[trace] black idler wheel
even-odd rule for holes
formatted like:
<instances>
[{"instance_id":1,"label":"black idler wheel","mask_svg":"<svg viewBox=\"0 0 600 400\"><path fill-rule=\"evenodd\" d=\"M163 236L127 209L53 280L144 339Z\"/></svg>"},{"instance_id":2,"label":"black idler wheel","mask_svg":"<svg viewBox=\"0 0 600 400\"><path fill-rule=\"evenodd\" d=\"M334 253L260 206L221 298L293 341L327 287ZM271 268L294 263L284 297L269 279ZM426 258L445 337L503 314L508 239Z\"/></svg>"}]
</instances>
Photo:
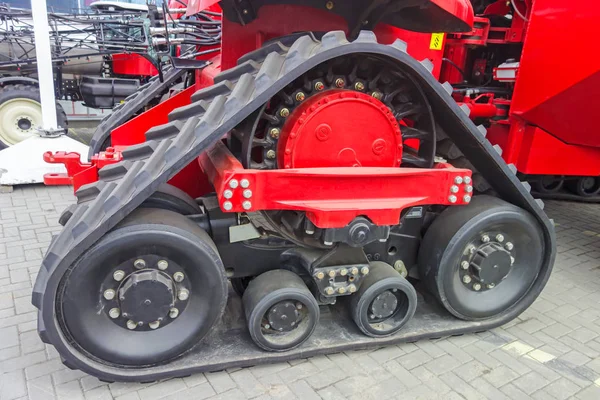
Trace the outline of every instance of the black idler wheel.
<instances>
[{"instance_id":1,"label":"black idler wheel","mask_svg":"<svg viewBox=\"0 0 600 400\"><path fill-rule=\"evenodd\" d=\"M553 176L544 176L537 181L533 182L533 186L535 191L539 193L544 193L549 194L556 193L560 192L564 185L564 181L561 177Z\"/></svg>"},{"instance_id":2,"label":"black idler wheel","mask_svg":"<svg viewBox=\"0 0 600 400\"><path fill-rule=\"evenodd\" d=\"M564 185L572 192L580 196L585 197L590 197L598 195L600 192L600 177L593 177L582 177L577 179L571 180L567 180Z\"/></svg>"},{"instance_id":3,"label":"black idler wheel","mask_svg":"<svg viewBox=\"0 0 600 400\"><path fill-rule=\"evenodd\" d=\"M412 285L387 263L376 261L371 263L369 272L357 293L351 297L350 308L353 319L358 327L365 335L373 337L383 337L391 335L399 331L413 316L416 310L417 300L417 294Z\"/></svg>"},{"instance_id":4,"label":"black idler wheel","mask_svg":"<svg viewBox=\"0 0 600 400\"><path fill-rule=\"evenodd\" d=\"M543 235L534 218L527 212L502 200L489 196L482 195L474 197L469 206L451 207L446 209L437 217L427 231L421 244L419 255L420 274L430 291L450 313L461 319L470 320L481 320L495 317L499 318L517 308L526 308L519 302L528 292L540 271L543 261L544 250Z\"/></svg>"},{"instance_id":5,"label":"black idler wheel","mask_svg":"<svg viewBox=\"0 0 600 400\"><path fill-rule=\"evenodd\" d=\"M250 282L243 296L243 304L251 338L263 350L280 352L289 350L299 346L311 336L318 322L320 313L317 301L299 276L288 270L273 270L261 274Z\"/></svg>"},{"instance_id":6,"label":"black idler wheel","mask_svg":"<svg viewBox=\"0 0 600 400\"><path fill-rule=\"evenodd\" d=\"M216 247L207 233L187 218L172 211L146 208L136 210L80 257L62 279L56 298L57 318L62 331L77 348L92 359L112 365L137 366L155 365L173 359L190 348L206 335L223 313L227 300L227 278Z\"/></svg>"}]
</instances>

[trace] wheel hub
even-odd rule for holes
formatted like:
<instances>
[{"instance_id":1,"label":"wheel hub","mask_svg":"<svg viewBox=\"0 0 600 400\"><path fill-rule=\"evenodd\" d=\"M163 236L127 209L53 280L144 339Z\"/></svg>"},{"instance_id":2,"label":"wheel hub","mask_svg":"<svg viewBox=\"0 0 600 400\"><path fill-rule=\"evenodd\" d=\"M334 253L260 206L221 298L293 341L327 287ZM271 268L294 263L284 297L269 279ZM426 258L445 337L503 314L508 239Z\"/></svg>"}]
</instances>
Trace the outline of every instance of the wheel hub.
<instances>
[{"instance_id":1,"label":"wheel hub","mask_svg":"<svg viewBox=\"0 0 600 400\"><path fill-rule=\"evenodd\" d=\"M134 272L124 281L119 290L119 301L123 317L144 324L164 320L173 306L175 301L174 297L175 285L171 279L165 274L156 270L144 270Z\"/></svg>"},{"instance_id":2,"label":"wheel hub","mask_svg":"<svg viewBox=\"0 0 600 400\"><path fill-rule=\"evenodd\" d=\"M371 305L371 313L377 318L387 318L391 316L394 312L398 304L398 299L391 291L387 290L378 295L373 301Z\"/></svg>"},{"instance_id":3,"label":"wheel hub","mask_svg":"<svg viewBox=\"0 0 600 400\"><path fill-rule=\"evenodd\" d=\"M473 276L481 283L495 285L501 282L506 276L508 274L511 267L511 257L509 252L505 250L502 246L496 243L489 243L480 247L475 254L470 264Z\"/></svg>"},{"instance_id":4,"label":"wheel hub","mask_svg":"<svg viewBox=\"0 0 600 400\"><path fill-rule=\"evenodd\" d=\"M294 303L290 301L285 301L275 304L267 313L267 319L272 329L283 332L287 332L293 330L301 316Z\"/></svg>"},{"instance_id":5,"label":"wheel hub","mask_svg":"<svg viewBox=\"0 0 600 400\"><path fill-rule=\"evenodd\" d=\"M25 132L29 131L32 127L32 121L29 117L25 116L20 116L17 120L16 124L18 128L19 129L23 132Z\"/></svg>"}]
</instances>

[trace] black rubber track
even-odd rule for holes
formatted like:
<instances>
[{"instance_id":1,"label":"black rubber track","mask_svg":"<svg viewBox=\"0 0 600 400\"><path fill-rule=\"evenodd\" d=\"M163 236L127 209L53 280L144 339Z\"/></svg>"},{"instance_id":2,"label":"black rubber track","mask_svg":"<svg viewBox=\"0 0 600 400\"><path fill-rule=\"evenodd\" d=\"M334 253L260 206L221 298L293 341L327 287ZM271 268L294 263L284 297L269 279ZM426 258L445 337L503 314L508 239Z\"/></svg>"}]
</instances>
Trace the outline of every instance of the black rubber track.
<instances>
[{"instance_id":1,"label":"black rubber track","mask_svg":"<svg viewBox=\"0 0 600 400\"><path fill-rule=\"evenodd\" d=\"M147 143L136 145L121 163L110 166L109 181L103 178L97 182L80 188L77 193L79 204L62 231L51 244L44 259L33 290L33 304L39 309L38 330L42 341L53 344L69 367L79 369L108 381L147 381L236 366L245 366L358 348L376 347L386 344L481 331L501 325L516 317L536 299L549 277L555 256L555 236L552 224L542 209L543 203L531 197L529 184L520 182L515 175L517 170L506 165L498 152L485 138L485 129L479 130L468 117L468 110L461 109L451 97L452 86L439 84L430 72L432 67L428 59L421 64L406 53L406 44L399 39L390 45L377 44L374 33L365 31L353 42L348 42L343 32L329 32L319 42L310 36L301 37L289 49L276 42L243 57L238 66L224 72L215 79L215 85L199 91L191 97L194 103L171 112L179 118L147 131ZM217 325L212 333L189 352L170 364L137 369L122 370L87 359L75 350L65 339L56 323L54 315L56 290L62 275L82 253L137 207L159 187L292 81L324 61L353 53L367 53L391 60L422 85L430 100L438 123L501 198L526 210L535 217L544 233L545 256L541 272L531 289L512 310L502 318L494 318L481 322L469 322L457 320L434 304L429 304L420 298L417 313L411 322L397 334L385 339L369 339L358 334L347 315L334 308L329 316L323 316L315 334L302 347L283 354L264 353L251 346L246 331L234 331L235 309L231 311L233 319L226 317L226 323ZM340 332L329 338L330 332Z\"/></svg>"},{"instance_id":2,"label":"black rubber track","mask_svg":"<svg viewBox=\"0 0 600 400\"><path fill-rule=\"evenodd\" d=\"M571 201L576 202L596 204L600 203L600 196L596 196L586 197L571 193L565 190L555 193L546 193L532 192L532 195L539 198L550 200Z\"/></svg>"},{"instance_id":3,"label":"black rubber track","mask_svg":"<svg viewBox=\"0 0 600 400\"><path fill-rule=\"evenodd\" d=\"M123 103L118 104L111 113L104 117L93 133L89 146L88 160L97 153L103 150L102 146L109 137L112 130L126 122L137 112L147 105L151 100L160 95L171 87L186 71L181 69L176 69L172 68L164 73L162 83L156 75L149 82L142 86L137 91L126 98Z\"/></svg>"}]
</instances>

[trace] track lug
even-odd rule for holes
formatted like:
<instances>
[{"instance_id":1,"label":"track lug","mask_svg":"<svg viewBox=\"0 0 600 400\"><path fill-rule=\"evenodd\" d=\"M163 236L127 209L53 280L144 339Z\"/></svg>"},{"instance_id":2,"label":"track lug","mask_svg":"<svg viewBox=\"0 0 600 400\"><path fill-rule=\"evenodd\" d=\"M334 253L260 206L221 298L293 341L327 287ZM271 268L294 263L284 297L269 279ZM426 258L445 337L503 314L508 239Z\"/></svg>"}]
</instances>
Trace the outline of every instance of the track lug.
<instances>
[{"instance_id":1,"label":"track lug","mask_svg":"<svg viewBox=\"0 0 600 400\"><path fill-rule=\"evenodd\" d=\"M448 94L448 95L452 95L453 91L453 89L452 85L448 82L447 81L443 83L442 86L444 89Z\"/></svg>"},{"instance_id":2,"label":"track lug","mask_svg":"<svg viewBox=\"0 0 600 400\"><path fill-rule=\"evenodd\" d=\"M325 34L322 38L322 49L328 49L336 47L342 44L348 43L345 32L343 31L333 31Z\"/></svg>"},{"instance_id":3,"label":"track lug","mask_svg":"<svg viewBox=\"0 0 600 400\"><path fill-rule=\"evenodd\" d=\"M44 322L42 318L41 313L39 310L37 313L37 326L38 334L43 343L50 344L51 344L50 340L48 339L47 332Z\"/></svg>"},{"instance_id":4,"label":"track lug","mask_svg":"<svg viewBox=\"0 0 600 400\"><path fill-rule=\"evenodd\" d=\"M391 45L393 47L401 51L406 53L407 51L407 43L404 41L400 39L396 39Z\"/></svg>"},{"instance_id":5,"label":"track lug","mask_svg":"<svg viewBox=\"0 0 600 400\"><path fill-rule=\"evenodd\" d=\"M423 65L430 73L433 71L434 66L430 59L426 58L419 62Z\"/></svg>"},{"instance_id":6,"label":"track lug","mask_svg":"<svg viewBox=\"0 0 600 400\"><path fill-rule=\"evenodd\" d=\"M497 155L502 155L502 151L503 152L501 147L497 144L493 146L494 150L499 154Z\"/></svg>"},{"instance_id":7,"label":"track lug","mask_svg":"<svg viewBox=\"0 0 600 400\"><path fill-rule=\"evenodd\" d=\"M480 133L481 133L482 137L486 137L487 131L487 129L482 125L478 125L477 128Z\"/></svg>"},{"instance_id":8,"label":"track lug","mask_svg":"<svg viewBox=\"0 0 600 400\"><path fill-rule=\"evenodd\" d=\"M66 224L73 214L77 206L77 204L72 204L68 206L67 206L63 212L61 214L59 218L59 224L63 226Z\"/></svg>"},{"instance_id":9,"label":"track lug","mask_svg":"<svg viewBox=\"0 0 600 400\"><path fill-rule=\"evenodd\" d=\"M508 168L510 169L512 173L516 175L517 171L517 169L515 165L511 163L512 164L508 164Z\"/></svg>"},{"instance_id":10,"label":"track lug","mask_svg":"<svg viewBox=\"0 0 600 400\"><path fill-rule=\"evenodd\" d=\"M61 355L60 357L63 364L64 365L71 370L77 370L77 367L68 360Z\"/></svg>"},{"instance_id":11,"label":"track lug","mask_svg":"<svg viewBox=\"0 0 600 400\"><path fill-rule=\"evenodd\" d=\"M530 192L531 190L531 185L526 181L522 181L521 183L527 192Z\"/></svg>"},{"instance_id":12,"label":"track lug","mask_svg":"<svg viewBox=\"0 0 600 400\"><path fill-rule=\"evenodd\" d=\"M359 33L358 37L356 38L355 42L365 42L376 43L377 41L376 35L371 31L361 30Z\"/></svg>"},{"instance_id":13,"label":"track lug","mask_svg":"<svg viewBox=\"0 0 600 400\"><path fill-rule=\"evenodd\" d=\"M470 114L470 109L466 104L462 104L460 107L460 108L464 113L467 116L471 115Z\"/></svg>"},{"instance_id":14,"label":"track lug","mask_svg":"<svg viewBox=\"0 0 600 400\"><path fill-rule=\"evenodd\" d=\"M535 199L535 201L539 207L543 210L544 209L545 205L543 201L544 200L539 199Z\"/></svg>"}]
</instances>

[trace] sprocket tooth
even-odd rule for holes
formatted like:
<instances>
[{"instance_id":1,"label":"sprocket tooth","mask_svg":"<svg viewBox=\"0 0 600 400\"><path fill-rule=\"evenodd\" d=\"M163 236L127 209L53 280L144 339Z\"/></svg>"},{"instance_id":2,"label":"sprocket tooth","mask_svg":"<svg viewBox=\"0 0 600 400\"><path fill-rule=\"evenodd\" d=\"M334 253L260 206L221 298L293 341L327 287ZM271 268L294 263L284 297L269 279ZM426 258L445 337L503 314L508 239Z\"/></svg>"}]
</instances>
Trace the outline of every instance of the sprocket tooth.
<instances>
[{"instance_id":1,"label":"sprocket tooth","mask_svg":"<svg viewBox=\"0 0 600 400\"><path fill-rule=\"evenodd\" d=\"M347 39L346 35L344 31L339 30L337 31L332 31L328 32L323 36L321 40L322 50L330 49L345 44L349 43Z\"/></svg>"},{"instance_id":2,"label":"sprocket tooth","mask_svg":"<svg viewBox=\"0 0 600 400\"><path fill-rule=\"evenodd\" d=\"M99 178L107 182L113 181L122 178L128 171L132 165L132 161L126 160L113 164L107 165L102 168L98 171Z\"/></svg>"},{"instance_id":3,"label":"sprocket tooth","mask_svg":"<svg viewBox=\"0 0 600 400\"><path fill-rule=\"evenodd\" d=\"M511 172L516 175L517 171L517 167L512 163L508 164L508 167Z\"/></svg>"},{"instance_id":4,"label":"sprocket tooth","mask_svg":"<svg viewBox=\"0 0 600 400\"><path fill-rule=\"evenodd\" d=\"M274 53L281 54L285 53L288 49L284 44L279 41L275 41L277 42L272 42L250 53L248 53L239 58L237 63L241 64L249 60L253 60L257 62L260 62L268 56L269 54Z\"/></svg>"},{"instance_id":5,"label":"sprocket tooth","mask_svg":"<svg viewBox=\"0 0 600 400\"><path fill-rule=\"evenodd\" d=\"M443 83L442 86L448 95L452 95L453 91L453 89L452 85L448 82L447 81Z\"/></svg>"},{"instance_id":6,"label":"sprocket tooth","mask_svg":"<svg viewBox=\"0 0 600 400\"><path fill-rule=\"evenodd\" d=\"M376 43L377 43L377 38L373 31L365 30L361 30L358 36L355 40L355 42Z\"/></svg>"},{"instance_id":7,"label":"sprocket tooth","mask_svg":"<svg viewBox=\"0 0 600 400\"><path fill-rule=\"evenodd\" d=\"M545 206L545 205L542 199L535 199L535 201L539 207L543 210Z\"/></svg>"},{"instance_id":8,"label":"sprocket tooth","mask_svg":"<svg viewBox=\"0 0 600 400\"><path fill-rule=\"evenodd\" d=\"M404 41L400 39L396 39L391 45L392 47L405 53L407 52L407 48L408 48L407 42Z\"/></svg>"},{"instance_id":9,"label":"sprocket tooth","mask_svg":"<svg viewBox=\"0 0 600 400\"><path fill-rule=\"evenodd\" d=\"M530 192L531 190L531 185L526 181L522 181L521 183L523 187L524 187L527 192Z\"/></svg>"},{"instance_id":10,"label":"sprocket tooth","mask_svg":"<svg viewBox=\"0 0 600 400\"><path fill-rule=\"evenodd\" d=\"M493 145L493 149L495 150L497 154L501 156L503 152L502 148L497 144L495 145Z\"/></svg>"},{"instance_id":11,"label":"sprocket tooth","mask_svg":"<svg viewBox=\"0 0 600 400\"><path fill-rule=\"evenodd\" d=\"M161 140L172 137L178 134L183 124L183 121L173 121L166 124L161 125L153 127L147 131L145 135L147 140Z\"/></svg>"},{"instance_id":12,"label":"sprocket tooth","mask_svg":"<svg viewBox=\"0 0 600 400\"><path fill-rule=\"evenodd\" d=\"M151 156L158 144L157 140L151 140L139 144L130 146L123 150L122 155L124 160L132 161L145 159Z\"/></svg>"},{"instance_id":13,"label":"sprocket tooth","mask_svg":"<svg viewBox=\"0 0 600 400\"><path fill-rule=\"evenodd\" d=\"M241 76L245 74L251 74L255 72L260 69L260 64L252 60L247 60L241 64L222 72L214 78L214 84L224 81L233 81L237 79Z\"/></svg>"},{"instance_id":14,"label":"sprocket tooth","mask_svg":"<svg viewBox=\"0 0 600 400\"><path fill-rule=\"evenodd\" d=\"M431 60L427 58L424 59L419 62L431 73L433 70L434 66Z\"/></svg>"},{"instance_id":15,"label":"sprocket tooth","mask_svg":"<svg viewBox=\"0 0 600 400\"><path fill-rule=\"evenodd\" d=\"M471 111L469 107L465 104L462 104L460 107L460 108L464 113L467 116L469 116Z\"/></svg>"},{"instance_id":16,"label":"sprocket tooth","mask_svg":"<svg viewBox=\"0 0 600 400\"><path fill-rule=\"evenodd\" d=\"M199 115L205 112L210 103L205 100L199 100L188 105L180 107L172 111L168 115L168 121L184 120L193 116Z\"/></svg>"},{"instance_id":17,"label":"sprocket tooth","mask_svg":"<svg viewBox=\"0 0 600 400\"><path fill-rule=\"evenodd\" d=\"M64 209L59 218L59 223L61 226L65 226L65 225L72 216L77 206L77 204L71 204Z\"/></svg>"},{"instance_id":18,"label":"sprocket tooth","mask_svg":"<svg viewBox=\"0 0 600 400\"><path fill-rule=\"evenodd\" d=\"M195 102L200 100L212 98L218 95L224 95L229 93L232 89L234 85L229 81L225 80L214 85L201 89L193 94L190 101Z\"/></svg>"}]
</instances>

